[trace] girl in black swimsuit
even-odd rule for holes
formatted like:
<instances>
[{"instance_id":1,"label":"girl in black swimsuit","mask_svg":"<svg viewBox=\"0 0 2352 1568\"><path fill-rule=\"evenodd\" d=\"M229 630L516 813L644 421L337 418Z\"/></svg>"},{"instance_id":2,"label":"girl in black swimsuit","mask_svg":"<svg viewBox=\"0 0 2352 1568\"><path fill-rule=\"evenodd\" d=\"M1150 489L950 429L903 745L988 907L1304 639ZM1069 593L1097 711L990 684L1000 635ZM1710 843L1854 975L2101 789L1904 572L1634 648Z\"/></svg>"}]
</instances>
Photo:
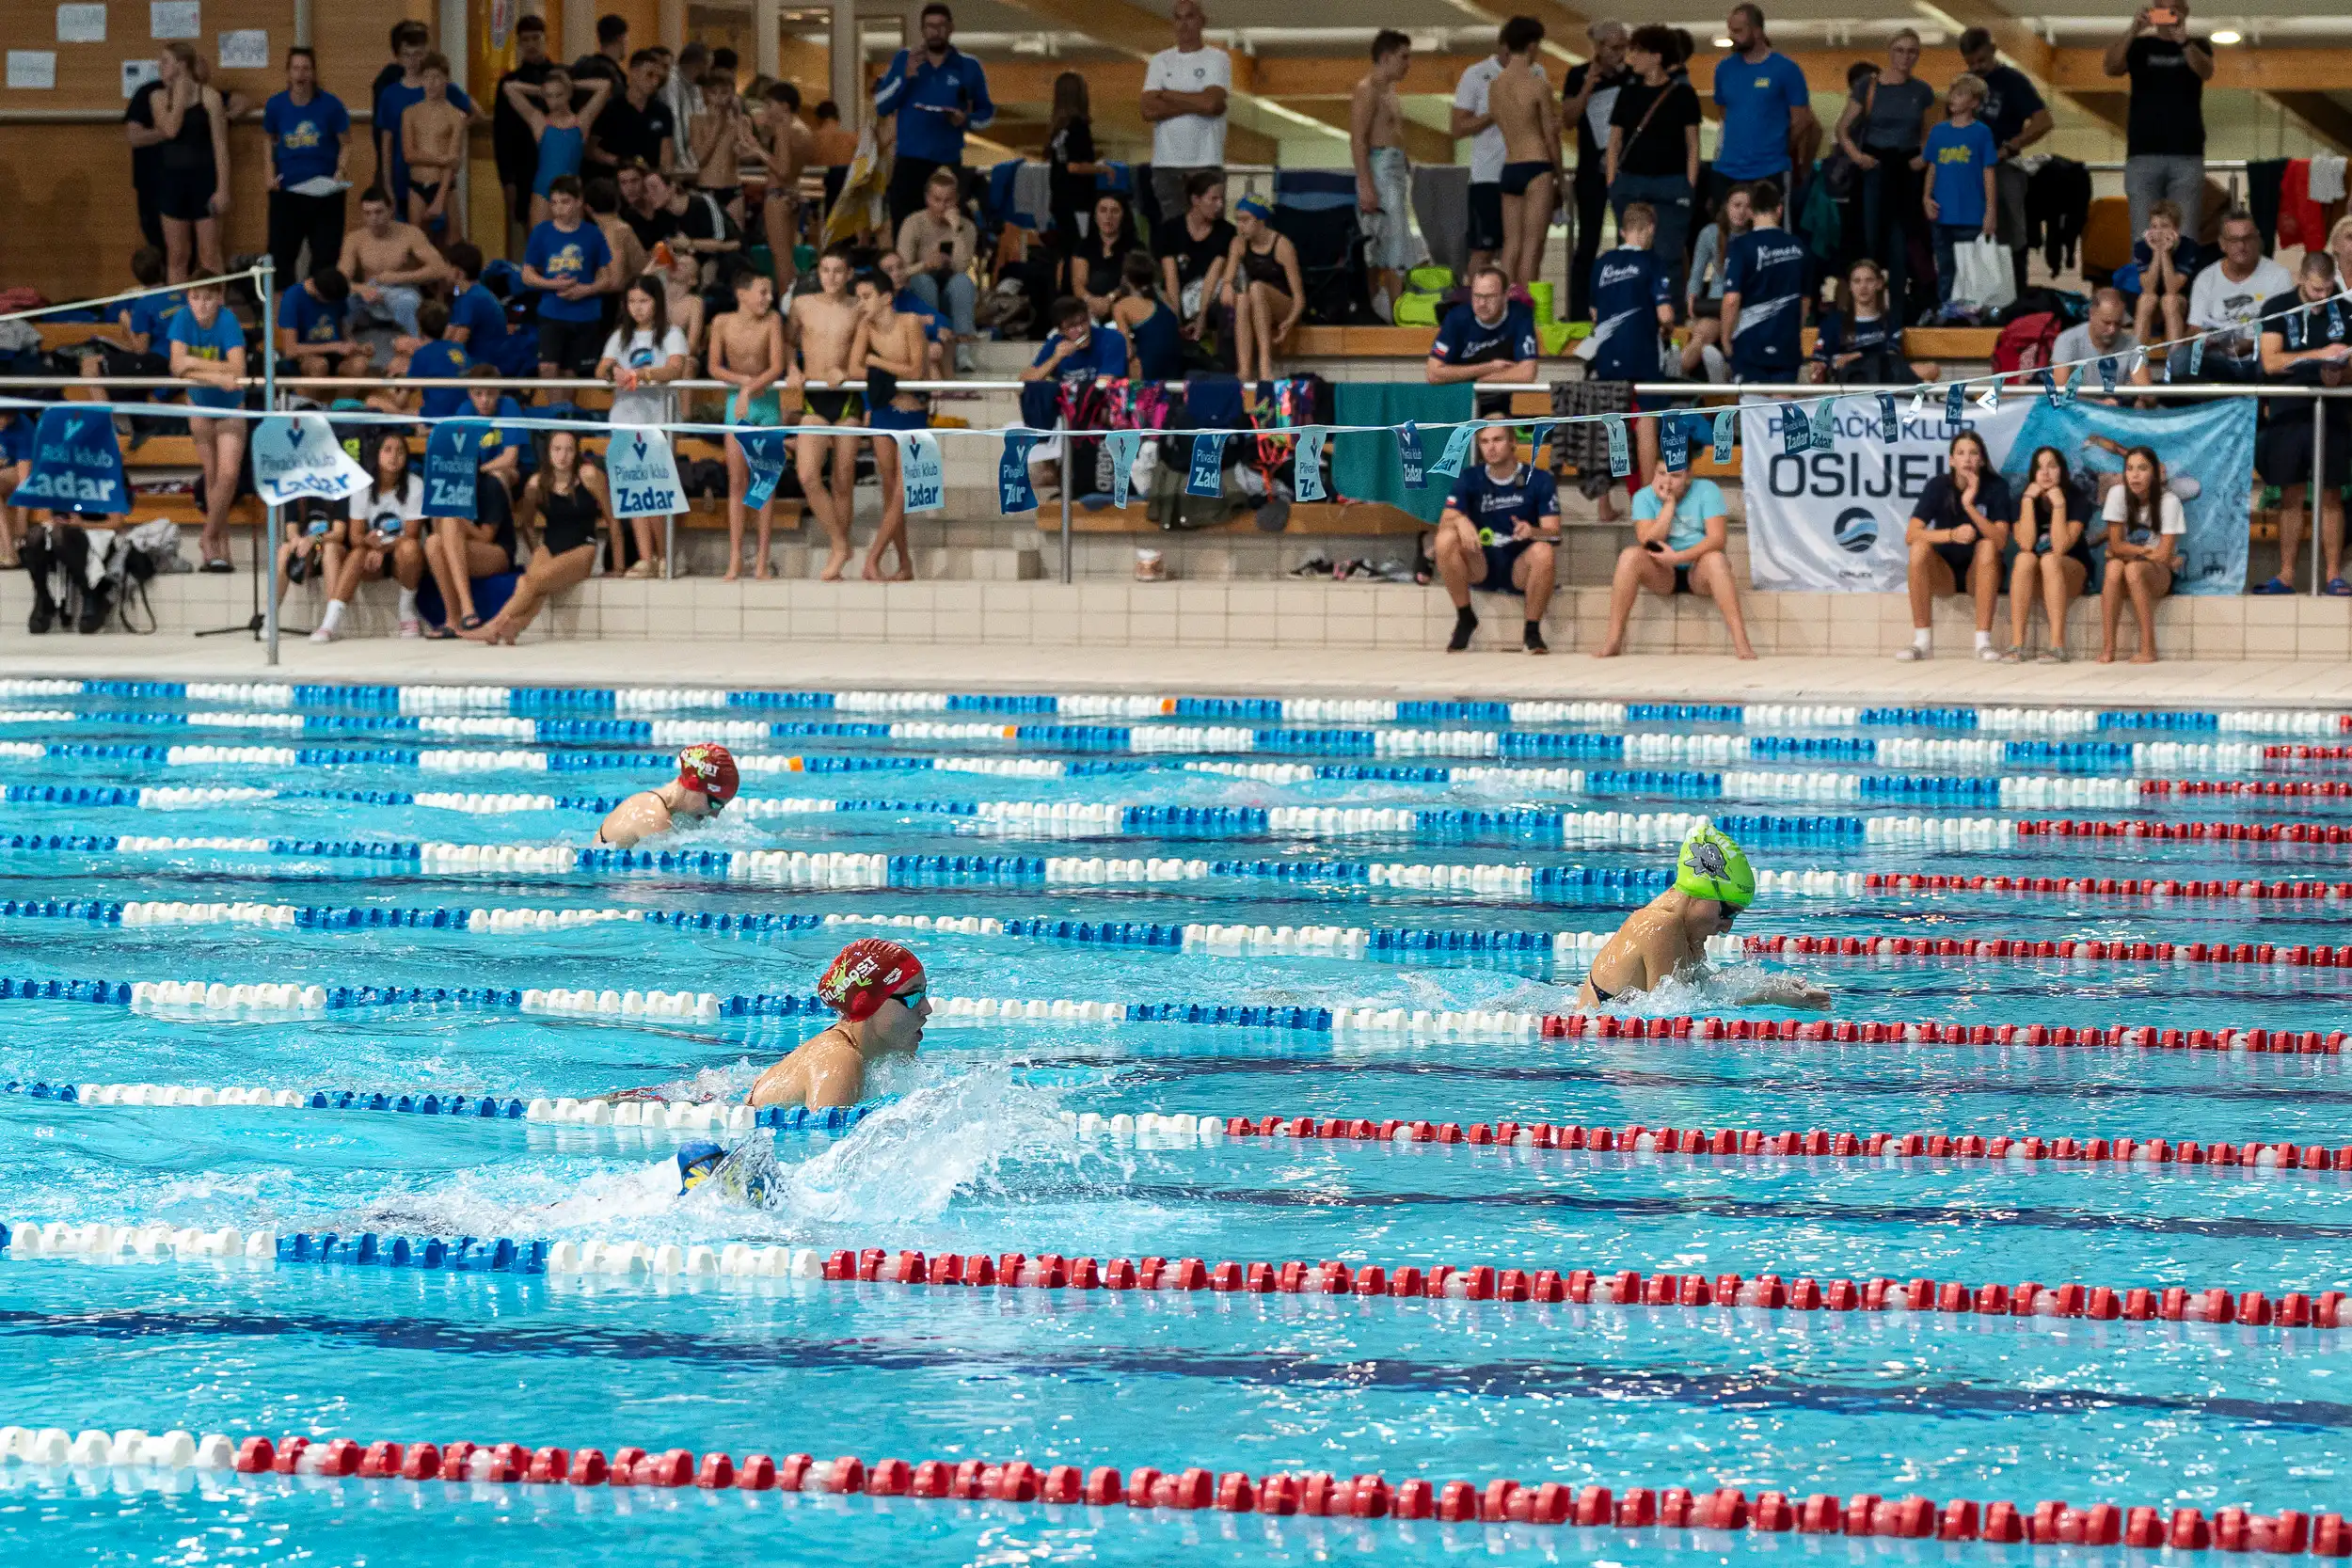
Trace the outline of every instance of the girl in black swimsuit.
<instances>
[{"instance_id":1,"label":"girl in black swimsuit","mask_svg":"<svg viewBox=\"0 0 2352 1568\"><path fill-rule=\"evenodd\" d=\"M603 473L581 463L579 437L570 431L552 432L537 471L526 484L516 513L519 527L538 526L542 534L509 601L490 622L460 633L469 640L513 644L550 595L584 581L598 562L597 531L609 518Z\"/></svg>"},{"instance_id":2,"label":"girl in black swimsuit","mask_svg":"<svg viewBox=\"0 0 2352 1568\"><path fill-rule=\"evenodd\" d=\"M1293 241L1273 229L1268 209L1253 197L1241 199L1234 211L1235 238L1230 253L1224 301L1233 311L1237 373L1244 379L1275 380L1274 348L1295 325L1303 308L1304 286Z\"/></svg>"},{"instance_id":3,"label":"girl in black swimsuit","mask_svg":"<svg viewBox=\"0 0 2352 1568\"><path fill-rule=\"evenodd\" d=\"M154 96L155 129L161 135L163 182L158 194L169 280L178 283L198 276L216 276L226 271L218 219L228 207L229 168L226 110L218 91L201 82L196 51L185 42L167 42L157 63L162 90Z\"/></svg>"}]
</instances>

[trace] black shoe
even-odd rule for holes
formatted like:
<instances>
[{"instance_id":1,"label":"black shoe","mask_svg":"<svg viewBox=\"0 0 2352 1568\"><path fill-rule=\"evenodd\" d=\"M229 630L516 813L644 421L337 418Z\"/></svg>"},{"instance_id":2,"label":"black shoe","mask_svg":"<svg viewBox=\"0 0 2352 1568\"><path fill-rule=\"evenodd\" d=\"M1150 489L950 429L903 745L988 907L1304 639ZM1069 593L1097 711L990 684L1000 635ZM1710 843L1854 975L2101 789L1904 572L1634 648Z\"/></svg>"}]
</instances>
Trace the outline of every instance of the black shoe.
<instances>
[{"instance_id":1,"label":"black shoe","mask_svg":"<svg viewBox=\"0 0 2352 1568\"><path fill-rule=\"evenodd\" d=\"M87 590L84 594L78 628L85 636L101 632L105 626L112 609L111 584L102 584Z\"/></svg>"},{"instance_id":2,"label":"black shoe","mask_svg":"<svg viewBox=\"0 0 2352 1568\"><path fill-rule=\"evenodd\" d=\"M1549 651L1539 622L1529 621L1524 623L1523 640L1525 651L1531 655L1548 655Z\"/></svg>"},{"instance_id":3,"label":"black shoe","mask_svg":"<svg viewBox=\"0 0 2352 1568\"><path fill-rule=\"evenodd\" d=\"M37 595L28 622L28 631L35 635L45 634L51 630L57 619L57 607L54 599L45 593Z\"/></svg>"},{"instance_id":4,"label":"black shoe","mask_svg":"<svg viewBox=\"0 0 2352 1568\"><path fill-rule=\"evenodd\" d=\"M1479 622L1472 610L1467 607L1457 610L1457 617L1454 628L1446 649L1450 654L1467 651Z\"/></svg>"}]
</instances>

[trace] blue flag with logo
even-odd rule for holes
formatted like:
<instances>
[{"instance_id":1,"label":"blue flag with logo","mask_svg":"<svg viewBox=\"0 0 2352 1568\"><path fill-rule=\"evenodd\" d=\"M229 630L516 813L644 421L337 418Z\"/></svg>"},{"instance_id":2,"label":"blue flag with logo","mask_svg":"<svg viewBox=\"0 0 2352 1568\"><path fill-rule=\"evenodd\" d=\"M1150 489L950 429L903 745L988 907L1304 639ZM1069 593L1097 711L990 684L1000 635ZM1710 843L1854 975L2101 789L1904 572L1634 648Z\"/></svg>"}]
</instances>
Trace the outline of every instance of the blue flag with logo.
<instances>
[{"instance_id":1,"label":"blue flag with logo","mask_svg":"<svg viewBox=\"0 0 2352 1568\"><path fill-rule=\"evenodd\" d=\"M1141 449L1142 432L1136 430L1112 430L1104 436L1112 470L1114 505L1122 509L1129 504L1132 486L1132 469Z\"/></svg>"},{"instance_id":2,"label":"blue flag with logo","mask_svg":"<svg viewBox=\"0 0 2352 1568\"><path fill-rule=\"evenodd\" d=\"M1690 429L1684 415L1676 413L1665 416L1661 421L1660 431L1661 460L1669 471L1680 471L1689 466Z\"/></svg>"},{"instance_id":3,"label":"blue flag with logo","mask_svg":"<svg viewBox=\"0 0 2352 1568\"><path fill-rule=\"evenodd\" d=\"M1302 430L1298 436L1294 468L1294 498L1300 502L1327 500L1327 495L1323 481L1323 461L1328 432L1322 427L1311 426Z\"/></svg>"},{"instance_id":4,"label":"blue flag with logo","mask_svg":"<svg viewBox=\"0 0 2352 1568\"><path fill-rule=\"evenodd\" d=\"M110 415L103 410L60 404L42 410L35 432L33 462L26 480L10 496L11 504L89 515L124 514L130 510L130 494ZM21 421L30 410L17 409L15 416Z\"/></svg>"},{"instance_id":5,"label":"blue flag with logo","mask_svg":"<svg viewBox=\"0 0 2352 1568\"><path fill-rule=\"evenodd\" d=\"M1467 423L1454 426L1439 458L1430 467L1429 472L1447 477L1459 477L1471 444L1480 427Z\"/></svg>"},{"instance_id":6,"label":"blue flag with logo","mask_svg":"<svg viewBox=\"0 0 2352 1568\"><path fill-rule=\"evenodd\" d=\"M1883 442L1891 445L1900 440L1901 427L1894 394L1883 391L1878 394L1881 432Z\"/></svg>"},{"instance_id":7,"label":"blue flag with logo","mask_svg":"<svg viewBox=\"0 0 2352 1568\"><path fill-rule=\"evenodd\" d=\"M1188 495L1215 498L1222 494L1221 477L1223 454L1227 435L1221 432L1200 432L1194 435L1191 450L1190 467L1185 488Z\"/></svg>"},{"instance_id":8,"label":"blue flag with logo","mask_svg":"<svg viewBox=\"0 0 2352 1568\"><path fill-rule=\"evenodd\" d=\"M1783 403L1778 409L1784 455L1799 454L1808 451L1812 443L1811 424L1803 407L1797 404Z\"/></svg>"},{"instance_id":9,"label":"blue flag with logo","mask_svg":"<svg viewBox=\"0 0 2352 1568\"><path fill-rule=\"evenodd\" d=\"M1945 423L1958 427L1965 423L1965 383L1953 383L1947 388L1945 412Z\"/></svg>"},{"instance_id":10,"label":"blue flag with logo","mask_svg":"<svg viewBox=\"0 0 2352 1568\"><path fill-rule=\"evenodd\" d=\"M1403 484L1411 489L1427 488L1422 448L1416 423L1408 419L1395 431Z\"/></svg>"},{"instance_id":11,"label":"blue flag with logo","mask_svg":"<svg viewBox=\"0 0 2352 1568\"><path fill-rule=\"evenodd\" d=\"M1009 515L1038 510L1038 500L1028 476L1028 453L1040 437L1029 432L1009 432L1005 438L999 471L1000 513Z\"/></svg>"},{"instance_id":12,"label":"blue flag with logo","mask_svg":"<svg viewBox=\"0 0 2352 1568\"><path fill-rule=\"evenodd\" d=\"M2117 382L2118 365L2116 358L2111 356L2102 356L2096 363L2104 394L2112 395Z\"/></svg>"},{"instance_id":13,"label":"blue flag with logo","mask_svg":"<svg viewBox=\"0 0 2352 1568\"><path fill-rule=\"evenodd\" d=\"M2058 394L2053 401L2058 407L2072 405L2076 400L2084 373L2083 367L2078 363L2074 366L2068 378Z\"/></svg>"},{"instance_id":14,"label":"blue flag with logo","mask_svg":"<svg viewBox=\"0 0 2352 1568\"><path fill-rule=\"evenodd\" d=\"M1715 415L1712 437L1712 460L1719 465L1729 464L1733 454L1736 427L1736 410L1727 408L1720 411Z\"/></svg>"},{"instance_id":15,"label":"blue flag with logo","mask_svg":"<svg viewBox=\"0 0 2352 1568\"><path fill-rule=\"evenodd\" d=\"M787 432L779 428L742 428L734 433L744 458L748 475L743 500L746 507L757 510L768 505L780 483L787 458Z\"/></svg>"},{"instance_id":16,"label":"blue flag with logo","mask_svg":"<svg viewBox=\"0 0 2352 1568\"><path fill-rule=\"evenodd\" d=\"M1620 479L1627 477L1631 469L1628 433L1622 417L1613 414L1603 416L1611 477Z\"/></svg>"},{"instance_id":17,"label":"blue flag with logo","mask_svg":"<svg viewBox=\"0 0 2352 1568\"><path fill-rule=\"evenodd\" d=\"M936 436L924 430L900 433L893 437L899 457L903 509L907 515L945 511L944 457Z\"/></svg>"},{"instance_id":18,"label":"blue flag with logo","mask_svg":"<svg viewBox=\"0 0 2352 1568\"><path fill-rule=\"evenodd\" d=\"M1835 399L1824 399L1813 411L1812 444L1816 450L1829 451L1835 448L1838 435Z\"/></svg>"},{"instance_id":19,"label":"blue flag with logo","mask_svg":"<svg viewBox=\"0 0 2352 1568\"><path fill-rule=\"evenodd\" d=\"M424 516L452 517L471 521L476 517L476 487L479 470L477 458L487 425L480 421L457 420L436 423L430 428L424 459Z\"/></svg>"}]
</instances>

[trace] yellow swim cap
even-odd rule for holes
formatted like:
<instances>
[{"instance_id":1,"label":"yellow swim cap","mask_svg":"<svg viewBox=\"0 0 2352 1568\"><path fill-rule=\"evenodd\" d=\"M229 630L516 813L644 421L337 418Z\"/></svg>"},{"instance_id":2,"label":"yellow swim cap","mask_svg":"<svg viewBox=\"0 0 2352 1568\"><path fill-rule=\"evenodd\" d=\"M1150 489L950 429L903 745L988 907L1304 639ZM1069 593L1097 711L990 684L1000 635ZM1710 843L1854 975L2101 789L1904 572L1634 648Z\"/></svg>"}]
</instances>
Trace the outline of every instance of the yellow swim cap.
<instances>
[{"instance_id":1,"label":"yellow swim cap","mask_svg":"<svg viewBox=\"0 0 2352 1568\"><path fill-rule=\"evenodd\" d=\"M1713 899L1742 911L1753 903L1756 891L1756 875L1746 855L1731 838L1709 826L1696 830L1684 843L1678 855L1675 887L1692 897Z\"/></svg>"}]
</instances>

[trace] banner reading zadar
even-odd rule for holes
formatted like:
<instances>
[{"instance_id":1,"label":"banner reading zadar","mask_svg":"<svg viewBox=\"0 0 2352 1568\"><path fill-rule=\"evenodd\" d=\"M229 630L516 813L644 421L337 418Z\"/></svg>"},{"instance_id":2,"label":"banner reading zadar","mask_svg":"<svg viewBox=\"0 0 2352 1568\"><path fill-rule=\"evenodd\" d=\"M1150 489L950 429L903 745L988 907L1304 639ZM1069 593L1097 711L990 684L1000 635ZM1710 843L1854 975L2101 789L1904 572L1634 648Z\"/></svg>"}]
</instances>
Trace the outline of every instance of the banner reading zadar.
<instances>
[{"instance_id":1,"label":"banner reading zadar","mask_svg":"<svg viewBox=\"0 0 2352 1568\"><path fill-rule=\"evenodd\" d=\"M2163 456L2169 486L2182 499L2189 531L2177 546L2181 565L2177 593L2233 594L2243 592L2256 421L2250 399L2145 411L2082 402L2061 408L2042 398L2010 400L1992 412L1970 404L1961 423L1947 422L1942 399L1930 399L1920 414L1903 413L1898 441L1884 442L1876 401L1856 397L1836 404L1836 440L1828 450L1784 452L1781 404L1758 402L1742 407L1743 478L1752 578L1756 589L1786 592L1900 592L1907 579L1906 523L1926 482L1944 469L1950 439L1963 427L1975 431L2018 494L2032 452L2046 445L2058 450L2084 491L2103 497L2120 479L2125 451L2145 444Z\"/></svg>"}]
</instances>

